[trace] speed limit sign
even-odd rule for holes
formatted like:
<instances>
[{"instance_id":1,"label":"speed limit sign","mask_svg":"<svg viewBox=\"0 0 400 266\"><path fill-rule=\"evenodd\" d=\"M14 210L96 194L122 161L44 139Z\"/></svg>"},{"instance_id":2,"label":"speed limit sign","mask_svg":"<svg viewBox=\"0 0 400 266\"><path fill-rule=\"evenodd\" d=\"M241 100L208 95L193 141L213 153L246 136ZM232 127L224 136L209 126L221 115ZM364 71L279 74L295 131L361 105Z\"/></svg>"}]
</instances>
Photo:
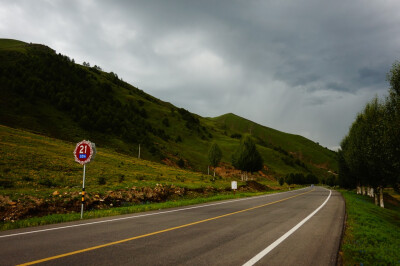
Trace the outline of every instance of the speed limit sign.
<instances>
[{"instance_id":1,"label":"speed limit sign","mask_svg":"<svg viewBox=\"0 0 400 266\"><path fill-rule=\"evenodd\" d=\"M96 144L89 141L84 140L78 143L77 142L75 149L73 153L75 158L75 161L83 165L83 173L82 190L82 194L81 215L81 220L83 217L83 212L85 200L85 184L86 164L88 163L93 159L96 153L96 149L95 145Z\"/></svg>"},{"instance_id":2,"label":"speed limit sign","mask_svg":"<svg viewBox=\"0 0 400 266\"><path fill-rule=\"evenodd\" d=\"M75 161L83 165L90 162L95 153L95 145L89 141L84 140L76 144L76 146L74 152Z\"/></svg>"}]
</instances>

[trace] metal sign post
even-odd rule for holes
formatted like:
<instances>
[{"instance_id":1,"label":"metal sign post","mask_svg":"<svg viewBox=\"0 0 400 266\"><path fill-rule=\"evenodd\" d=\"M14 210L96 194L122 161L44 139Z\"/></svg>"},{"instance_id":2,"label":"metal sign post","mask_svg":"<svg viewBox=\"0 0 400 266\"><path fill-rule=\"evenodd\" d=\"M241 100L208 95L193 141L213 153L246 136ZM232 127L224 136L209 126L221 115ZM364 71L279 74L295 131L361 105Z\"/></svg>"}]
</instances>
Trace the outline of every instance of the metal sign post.
<instances>
[{"instance_id":1,"label":"metal sign post","mask_svg":"<svg viewBox=\"0 0 400 266\"><path fill-rule=\"evenodd\" d=\"M81 212L81 220L83 217L84 204L85 200L85 176L86 168L86 164L84 164L83 167L83 180L82 193L82 197Z\"/></svg>"},{"instance_id":2,"label":"metal sign post","mask_svg":"<svg viewBox=\"0 0 400 266\"><path fill-rule=\"evenodd\" d=\"M74 152L75 161L83 165L83 173L82 194L81 215L81 219L83 218L83 214L85 199L85 184L86 164L88 163L93 159L96 153L96 150L95 143L90 143L92 142L84 140L76 144L76 146Z\"/></svg>"}]
</instances>

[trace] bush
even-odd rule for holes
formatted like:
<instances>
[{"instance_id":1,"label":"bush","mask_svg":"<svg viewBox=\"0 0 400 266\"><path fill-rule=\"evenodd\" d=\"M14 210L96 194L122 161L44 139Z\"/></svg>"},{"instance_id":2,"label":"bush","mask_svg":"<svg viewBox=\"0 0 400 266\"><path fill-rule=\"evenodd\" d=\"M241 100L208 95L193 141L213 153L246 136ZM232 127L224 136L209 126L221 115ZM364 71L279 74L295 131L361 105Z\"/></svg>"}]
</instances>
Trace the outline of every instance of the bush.
<instances>
[{"instance_id":1,"label":"bush","mask_svg":"<svg viewBox=\"0 0 400 266\"><path fill-rule=\"evenodd\" d=\"M162 121L162 123L165 125L163 126L169 127L170 125L168 118L164 118Z\"/></svg>"},{"instance_id":2,"label":"bush","mask_svg":"<svg viewBox=\"0 0 400 266\"><path fill-rule=\"evenodd\" d=\"M231 136L231 138L240 139L242 138L242 135L238 133L233 133L235 134L231 134L230 138Z\"/></svg>"},{"instance_id":3,"label":"bush","mask_svg":"<svg viewBox=\"0 0 400 266\"><path fill-rule=\"evenodd\" d=\"M180 158L177 163L177 165L181 168L183 168L185 165L185 163L183 159L181 158Z\"/></svg>"},{"instance_id":4,"label":"bush","mask_svg":"<svg viewBox=\"0 0 400 266\"><path fill-rule=\"evenodd\" d=\"M284 183L284 178L282 177L281 176L278 180L280 186L282 186Z\"/></svg>"}]
</instances>

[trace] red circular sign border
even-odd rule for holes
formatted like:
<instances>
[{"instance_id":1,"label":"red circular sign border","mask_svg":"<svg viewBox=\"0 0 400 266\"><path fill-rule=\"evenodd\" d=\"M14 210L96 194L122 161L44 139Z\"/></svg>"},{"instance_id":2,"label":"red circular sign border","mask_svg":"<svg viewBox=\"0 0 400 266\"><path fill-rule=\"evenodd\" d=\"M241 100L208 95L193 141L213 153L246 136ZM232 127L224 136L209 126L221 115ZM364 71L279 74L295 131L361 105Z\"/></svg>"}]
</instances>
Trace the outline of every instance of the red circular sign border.
<instances>
[{"instance_id":1,"label":"red circular sign border","mask_svg":"<svg viewBox=\"0 0 400 266\"><path fill-rule=\"evenodd\" d=\"M89 163L93 155L93 147L91 142L89 141L84 140L78 143L77 142L75 149L73 153L74 155L75 161L81 164L82 165ZM78 148L81 144L87 144L90 148L90 153L87 159L83 161L79 160L76 155L76 152Z\"/></svg>"}]
</instances>

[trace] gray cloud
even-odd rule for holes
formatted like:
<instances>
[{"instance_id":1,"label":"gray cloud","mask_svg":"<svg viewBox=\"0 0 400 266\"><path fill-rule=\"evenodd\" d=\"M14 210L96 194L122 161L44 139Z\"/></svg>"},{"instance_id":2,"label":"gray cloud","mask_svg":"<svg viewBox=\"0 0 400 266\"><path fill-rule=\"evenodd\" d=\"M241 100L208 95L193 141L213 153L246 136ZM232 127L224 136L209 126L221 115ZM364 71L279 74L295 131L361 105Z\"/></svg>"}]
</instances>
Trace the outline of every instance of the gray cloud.
<instances>
[{"instance_id":1,"label":"gray cloud","mask_svg":"<svg viewBox=\"0 0 400 266\"><path fill-rule=\"evenodd\" d=\"M205 116L216 116L229 112L233 112L270 127L289 132L301 134L329 147L338 145L355 116L374 95L383 95L387 87L385 76L394 61L400 57L400 19L398 15L400 1L330 1L308 0L284 1L79 1L6 1L0 2L0 33L2 37L46 44L79 62L88 61L101 66L104 70L115 72L125 80L157 97Z\"/></svg>"}]
</instances>

